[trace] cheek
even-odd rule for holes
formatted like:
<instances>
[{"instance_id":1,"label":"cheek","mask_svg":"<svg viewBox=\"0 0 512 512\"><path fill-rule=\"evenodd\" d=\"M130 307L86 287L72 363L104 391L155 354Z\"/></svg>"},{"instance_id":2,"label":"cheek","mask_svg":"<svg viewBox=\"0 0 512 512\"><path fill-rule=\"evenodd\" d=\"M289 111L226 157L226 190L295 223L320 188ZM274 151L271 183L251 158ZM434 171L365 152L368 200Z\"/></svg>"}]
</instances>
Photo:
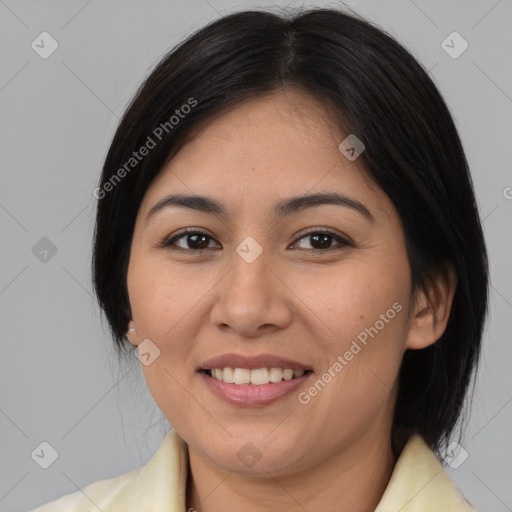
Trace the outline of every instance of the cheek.
<instances>
[{"instance_id":1,"label":"cheek","mask_svg":"<svg viewBox=\"0 0 512 512\"><path fill-rule=\"evenodd\" d=\"M127 283L132 311L137 330L158 343L173 337L175 332L184 328L186 324L190 326L190 322L182 322L186 318L193 317L204 298L211 288L211 283L206 279L199 279L199 273L189 268L173 266L169 263L160 259L140 258L134 257L130 263ZM191 325L197 325L194 321Z\"/></svg>"},{"instance_id":2,"label":"cheek","mask_svg":"<svg viewBox=\"0 0 512 512\"><path fill-rule=\"evenodd\" d=\"M310 419L311 425L317 422L326 439L337 439L342 424L348 438L356 438L369 426L392 411L397 378L404 351L406 335L406 310L403 299L407 281L380 277L370 272L358 272L355 268L349 273L342 272L338 279L333 279L327 294L319 281L312 284L312 298L318 297L318 312L324 312L315 337L320 345L319 350L326 355L322 367L308 389L299 398L304 407L301 411Z\"/></svg>"},{"instance_id":3,"label":"cheek","mask_svg":"<svg viewBox=\"0 0 512 512\"><path fill-rule=\"evenodd\" d=\"M332 267L306 275L297 274L294 278L294 289L325 328L327 335L319 338L329 346L343 343L377 324L377 331L391 331L390 325L394 324L396 329L405 315L404 303L408 300L409 280L406 272L396 272L397 266L375 265L370 262L353 261L348 261L338 267Z\"/></svg>"},{"instance_id":4,"label":"cheek","mask_svg":"<svg viewBox=\"0 0 512 512\"><path fill-rule=\"evenodd\" d=\"M337 272L331 268L329 277L310 279L303 277L301 286L308 289L308 305L320 321L315 322L317 331L315 337L326 357L320 378L333 391L329 401L344 401L360 408L364 402L370 407L384 400L394 386L405 347L407 320L407 310L405 306L409 290L409 281L407 272L398 273L395 269L401 266L368 265L356 262L342 266Z\"/></svg>"},{"instance_id":5,"label":"cheek","mask_svg":"<svg viewBox=\"0 0 512 512\"><path fill-rule=\"evenodd\" d=\"M149 339L161 350L153 363L142 368L147 385L156 402L165 415L174 410L183 410L183 406L190 400L190 395L185 391L189 386L194 373L191 369L190 358L201 324L200 320L205 296L211 288L211 284L197 277L197 272L176 267L172 268L168 261L156 258L142 257L134 251L128 270L127 283L134 322L141 339Z\"/></svg>"}]
</instances>

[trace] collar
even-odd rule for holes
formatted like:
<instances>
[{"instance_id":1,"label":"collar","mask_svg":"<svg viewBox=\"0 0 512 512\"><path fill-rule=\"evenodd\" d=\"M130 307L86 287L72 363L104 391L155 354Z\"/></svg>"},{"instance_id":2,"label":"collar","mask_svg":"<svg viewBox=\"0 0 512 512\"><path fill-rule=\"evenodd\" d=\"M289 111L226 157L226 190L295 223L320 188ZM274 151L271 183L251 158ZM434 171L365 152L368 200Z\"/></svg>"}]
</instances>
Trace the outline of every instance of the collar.
<instances>
[{"instance_id":1,"label":"collar","mask_svg":"<svg viewBox=\"0 0 512 512\"><path fill-rule=\"evenodd\" d=\"M375 512L441 512L477 512L466 500L445 471L440 461L421 436L417 434L413 434L406 443L396 463L388 484Z\"/></svg>"}]
</instances>

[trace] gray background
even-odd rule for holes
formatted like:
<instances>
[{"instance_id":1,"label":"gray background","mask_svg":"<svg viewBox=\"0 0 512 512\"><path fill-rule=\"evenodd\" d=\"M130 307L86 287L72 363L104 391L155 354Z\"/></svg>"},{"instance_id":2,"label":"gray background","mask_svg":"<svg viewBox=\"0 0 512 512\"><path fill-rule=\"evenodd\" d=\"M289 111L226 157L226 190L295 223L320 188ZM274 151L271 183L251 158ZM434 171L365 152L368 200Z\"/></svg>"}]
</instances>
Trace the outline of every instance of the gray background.
<instances>
[{"instance_id":1,"label":"gray background","mask_svg":"<svg viewBox=\"0 0 512 512\"><path fill-rule=\"evenodd\" d=\"M0 0L0 226L2 237L0 276L1 345L0 372L0 511L22 511L99 480L137 468L148 460L160 444L166 424L148 392L136 358L132 365L118 366L91 290L90 263L95 203L92 193L118 119L138 84L168 49L192 31L225 13L271 4L219 0L159 1L117 1L82 0L54 1ZM512 120L512 0L459 1L391 0L346 1L347 5L389 31L416 56L431 73L455 118L471 167L490 254L491 270L491 312L484 340L484 351L472 415L462 444L470 457L456 469L446 468L472 504L485 511L512 511L512 404L510 332L512 328L512 238L510 226L512 218ZM30 456L43 440L48 442L58 451L58 459L45 471ZM440 43L455 30L470 44L467 50L455 60L446 53ZM58 42L58 50L44 60L31 47L31 43L45 30ZM32 249L45 236L58 250L45 256ZM337 5L333 2L276 2L279 6Z\"/></svg>"}]
</instances>

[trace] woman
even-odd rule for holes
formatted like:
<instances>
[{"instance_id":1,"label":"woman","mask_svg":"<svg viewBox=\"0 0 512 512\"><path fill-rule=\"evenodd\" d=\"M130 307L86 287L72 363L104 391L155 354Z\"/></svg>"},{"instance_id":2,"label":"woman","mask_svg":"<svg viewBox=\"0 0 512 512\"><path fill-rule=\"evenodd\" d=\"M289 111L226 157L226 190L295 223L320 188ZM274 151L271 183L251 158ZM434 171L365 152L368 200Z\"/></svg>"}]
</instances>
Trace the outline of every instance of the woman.
<instances>
[{"instance_id":1,"label":"woman","mask_svg":"<svg viewBox=\"0 0 512 512\"><path fill-rule=\"evenodd\" d=\"M107 156L99 186L93 269L95 289L121 355L135 346L149 390L172 427L154 457L141 469L102 481L40 507L36 511L109 511L326 510L427 512L474 510L452 483L438 458L451 439L477 366L488 298L488 272L486 251L467 162L450 113L431 79L417 61L391 37L361 18L331 9L315 9L287 17L258 10L228 15L201 29L166 55L142 85L120 123Z\"/></svg>"}]
</instances>

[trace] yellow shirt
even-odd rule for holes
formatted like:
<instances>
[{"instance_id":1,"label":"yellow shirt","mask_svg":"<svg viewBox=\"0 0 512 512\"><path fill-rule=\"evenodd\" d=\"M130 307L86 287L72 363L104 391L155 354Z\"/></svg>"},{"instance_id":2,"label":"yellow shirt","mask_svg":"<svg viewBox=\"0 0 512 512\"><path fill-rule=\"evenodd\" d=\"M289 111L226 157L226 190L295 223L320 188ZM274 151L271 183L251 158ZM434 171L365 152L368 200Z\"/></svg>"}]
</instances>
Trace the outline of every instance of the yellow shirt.
<instances>
[{"instance_id":1,"label":"yellow shirt","mask_svg":"<svg viewBox=\"0 0 512 512\"><path fill-rule=\"evenodd\" d=\"M187 446L175 430L170 430L166 435L160 447L147 464L138 469L113 478L94 482L88 485L81 490L61 497L36 508L31 512L95 512L99 510L103 512L187 512L185 501L188 459L187 454ZM398 459L388 484L375 512L477 512L469 504L451 480L434 454L419 435L413 435L407 442Z\"/></svg>"}]
</instances>

